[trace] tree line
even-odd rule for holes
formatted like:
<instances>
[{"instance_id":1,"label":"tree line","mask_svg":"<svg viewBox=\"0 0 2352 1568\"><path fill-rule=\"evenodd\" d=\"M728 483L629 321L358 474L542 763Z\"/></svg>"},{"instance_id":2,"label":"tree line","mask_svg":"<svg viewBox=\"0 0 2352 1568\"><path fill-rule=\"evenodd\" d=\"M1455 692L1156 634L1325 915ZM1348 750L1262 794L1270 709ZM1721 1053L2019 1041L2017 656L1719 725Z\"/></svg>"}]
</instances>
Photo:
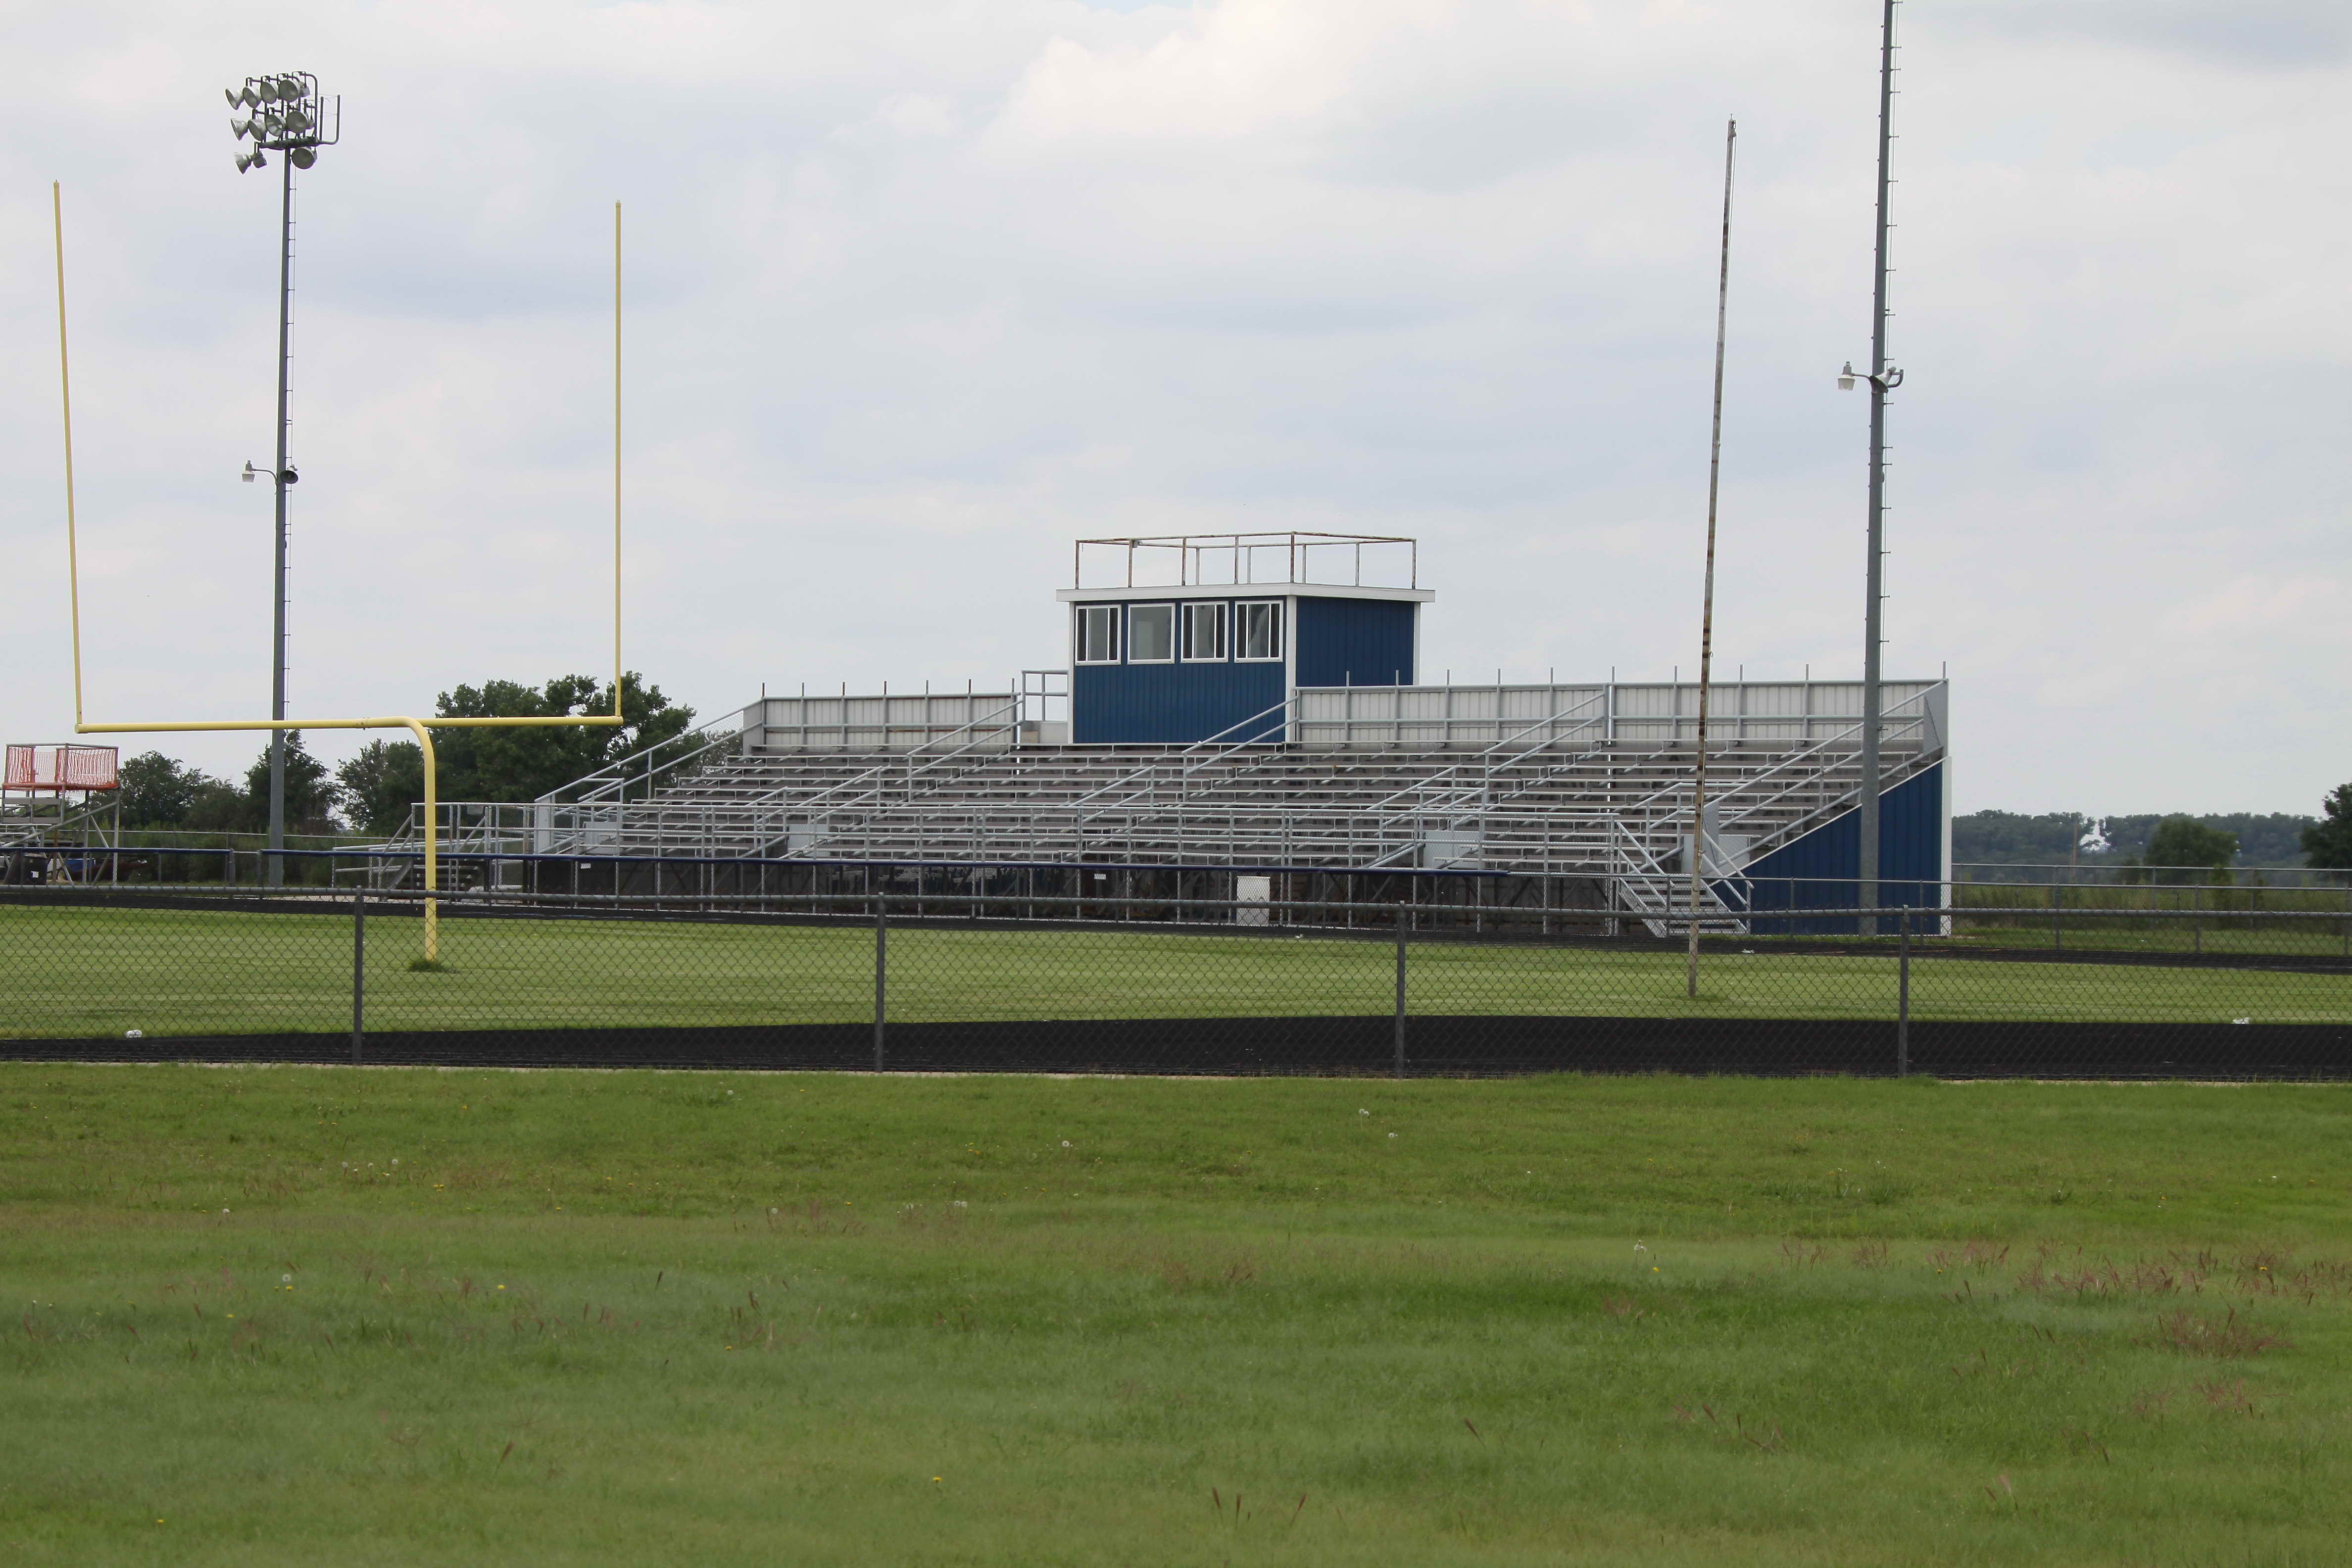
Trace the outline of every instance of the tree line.
<instances>
[{"instance_id":1,"label":"tree line","mask_svg":"<svg viewBox=\"0 0 2352 1568\"><path fill-rule=\"evenodd\" d=\"M525 801L539 797L635 752L673 741L690 727L696 711L674 702L632 670L622 677L621 726L444 730L436 732L437 794L442 800ZM413 740L373 740L334 770L310 752L300 731L287 734L285 773L286 822L289 835L391 834L410 819L412 806L423 799L423 752ZM269 775L268 745L239 779L216 777L154 750L121 763L119 802L126 828L257 834L267 829ZM435 712L440 718L590 715L612 711L612 685L572 674L538 685L499 679L439 693Z\"/></svg>"},{"instance_id":2,"label":"tree line","mask_svg":"<svg viewBox=\"0 0 2352 1568\"><path fill-rule=\"evenodd\" d=\"M2020 814L1990 810L1953 817L1953 859L1958 863L2226 869L2235 865L2278 866L2306 865L2316 868L2352 869L2352 783L2329 792L2317 817L2290 814L2142 815L2092 816L2079 813Z\"/></svg>"}]
</instances>

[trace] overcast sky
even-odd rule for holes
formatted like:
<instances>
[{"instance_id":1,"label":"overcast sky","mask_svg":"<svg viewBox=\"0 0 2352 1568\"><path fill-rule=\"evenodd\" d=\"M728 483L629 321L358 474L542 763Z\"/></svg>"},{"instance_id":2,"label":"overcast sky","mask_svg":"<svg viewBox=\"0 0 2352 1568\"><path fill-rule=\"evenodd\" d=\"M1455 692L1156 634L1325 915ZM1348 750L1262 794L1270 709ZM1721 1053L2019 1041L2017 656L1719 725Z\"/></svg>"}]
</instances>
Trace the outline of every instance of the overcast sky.
<instances>
[{"instance_id":1,"label":"overcast sky","mask_svg":"<svg viewBox=\"0 0 2352 1568\"><path fill-rule=\"evenodd\" d=\"M1717 637L1724 674L1859 673L1867 403L1832 375L1868 351L1878 15L1870 0L1640 5L1226 0L1187 6L1016 0L835 4L30 5L0 5L12 90L0 104L0 735L54 741L71 730L48 182L64 182L89 718L241 718L268 710L269 489L236 477L272 447L277 172L237 175L221 89L252 72L306 68L344 98L344 138L298 186L291 701L295 714L425 710L452 683L606 668L611 203L627 206L627 662L710 716L770 688L1001 684L1064 656L1057 589L1077 535L1303 527L1419 536L1432 675L1639 679L1696 669L1723 121L1740 121ZM1894 293L1888 674L1951 672L1958 809L2302 810L2352 774L2352 542L2349 538L2352 13L2338 0L1921 0L1902 8ZM213 769L242 765L259 737L163 739Z\"/></svg>"}]
</instances>

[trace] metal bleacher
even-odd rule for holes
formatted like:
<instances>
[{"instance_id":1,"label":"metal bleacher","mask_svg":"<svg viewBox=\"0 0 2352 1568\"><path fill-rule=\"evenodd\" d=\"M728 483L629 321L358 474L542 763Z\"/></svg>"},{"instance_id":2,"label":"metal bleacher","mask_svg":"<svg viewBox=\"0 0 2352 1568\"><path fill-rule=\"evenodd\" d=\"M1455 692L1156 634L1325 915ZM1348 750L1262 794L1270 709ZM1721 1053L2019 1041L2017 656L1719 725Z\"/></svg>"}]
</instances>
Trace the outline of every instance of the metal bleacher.
<instances>
[{"instance_id":1,"label":"metal bleacher","mask_svg":"<svg viewBox=\"0 0 2352 1568\"><path fill-rule=\"evenodd\" d=\"M1697 693L1685 684L1298 689L1280 709L1234 728L1255 735L1277 716L1287 742L1113 746L1065 744L1021 692L932 697L804 699L782 713L767 700L528 803L445 803L445 846L460 854L1324 868L1367 871L1412 867L1610 879L1628 913L1664 913L1686 900ZM1856 682L1712 686L1704 869L1726 878L1853 806L1859 788L1860 687ZM1883 787L1892 789L1944 757L1947 686L1933 680L1886 683Z\"/></svg>"}]
</instances>

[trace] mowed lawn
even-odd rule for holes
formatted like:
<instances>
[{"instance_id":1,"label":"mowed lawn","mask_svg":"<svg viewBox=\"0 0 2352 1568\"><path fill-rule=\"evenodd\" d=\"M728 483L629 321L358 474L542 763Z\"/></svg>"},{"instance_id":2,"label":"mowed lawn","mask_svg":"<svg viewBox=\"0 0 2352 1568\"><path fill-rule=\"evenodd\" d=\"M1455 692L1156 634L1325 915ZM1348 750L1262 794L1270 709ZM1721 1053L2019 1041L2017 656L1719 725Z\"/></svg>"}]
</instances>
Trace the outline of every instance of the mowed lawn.
<instances>
[{"instance_id":1,"label":"mowed lawn","mask_svg":"<svg viewBox=\"0 0 2352 1568\"><path fill-rule=\"evenodd\" d=\"M368 921L364 984L367 1027L376 1030L846 1023L872 1017L875 939L869 928L628 921L444 920L440 973L411 971L422 937L417 919L380 914ZM0 906L0 1038L349 1030L352 1009L350 916ZM1394 948L1386 940L1200 935L1171 931L957 930L906 925L889 932L888 1012L894 1022L1384 1014L1394 1006ZM1418 1015L1550 1014L1620 1016L1892 1018L1897 984L1895 955L1804 953L1769 942L1705 957L1698 999L1685 999L1683 954L1666 946L1538 946L1416 939L1408 960L1408 1006ZM1911 1005L1916 1018L2307 1023L2352 1020L2352 973L1958 958L1921 948L1912 966Z\"/></svg>"},{"instance_id":2,"label":"mowed lawn","mask_svg":"<svg viewBox=\"0 0 2352 1568\"><path fill-rule=\"evenodd\" d=\"M2352 1089L1650 1079L1366 1082L76 1067L0 1065L1 1562L40 1564L2338 1564L2352 1521Z\"/></svg>"}]
</instances>

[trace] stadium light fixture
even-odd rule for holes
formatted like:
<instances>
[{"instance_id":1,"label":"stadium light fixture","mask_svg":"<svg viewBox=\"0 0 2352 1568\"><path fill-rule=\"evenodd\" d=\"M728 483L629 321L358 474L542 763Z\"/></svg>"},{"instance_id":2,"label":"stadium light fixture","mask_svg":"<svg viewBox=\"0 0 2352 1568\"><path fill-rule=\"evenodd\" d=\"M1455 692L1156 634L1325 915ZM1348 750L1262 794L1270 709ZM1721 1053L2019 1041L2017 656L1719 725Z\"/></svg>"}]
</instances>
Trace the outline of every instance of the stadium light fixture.
<instances>
[{"instance_id":1,"label":"stadium light fixture","mask_svg":"<svg viewBox=\"0 0 2352 1568\"><path fill-rule=\"evenodd\" d=\"M247 79L242 87L228 93L232 108L251 110L231 121L236 140L252 139L252 152L236 153L234 163L240 174L267 165L266 150L283 153L276 461L270 471L275 494L272 672L272 721L281 721L286 718L288 490L299 479L288 455L293 174L314 166L319 149L340 141L340 97L330 100L320 90L316 78L306 72L281 72ZM270 731L267 882L282 886L285 825L285 729ZM243 479L251 483L257 472L248 462Z\"/></svg>"}]
</instances>

